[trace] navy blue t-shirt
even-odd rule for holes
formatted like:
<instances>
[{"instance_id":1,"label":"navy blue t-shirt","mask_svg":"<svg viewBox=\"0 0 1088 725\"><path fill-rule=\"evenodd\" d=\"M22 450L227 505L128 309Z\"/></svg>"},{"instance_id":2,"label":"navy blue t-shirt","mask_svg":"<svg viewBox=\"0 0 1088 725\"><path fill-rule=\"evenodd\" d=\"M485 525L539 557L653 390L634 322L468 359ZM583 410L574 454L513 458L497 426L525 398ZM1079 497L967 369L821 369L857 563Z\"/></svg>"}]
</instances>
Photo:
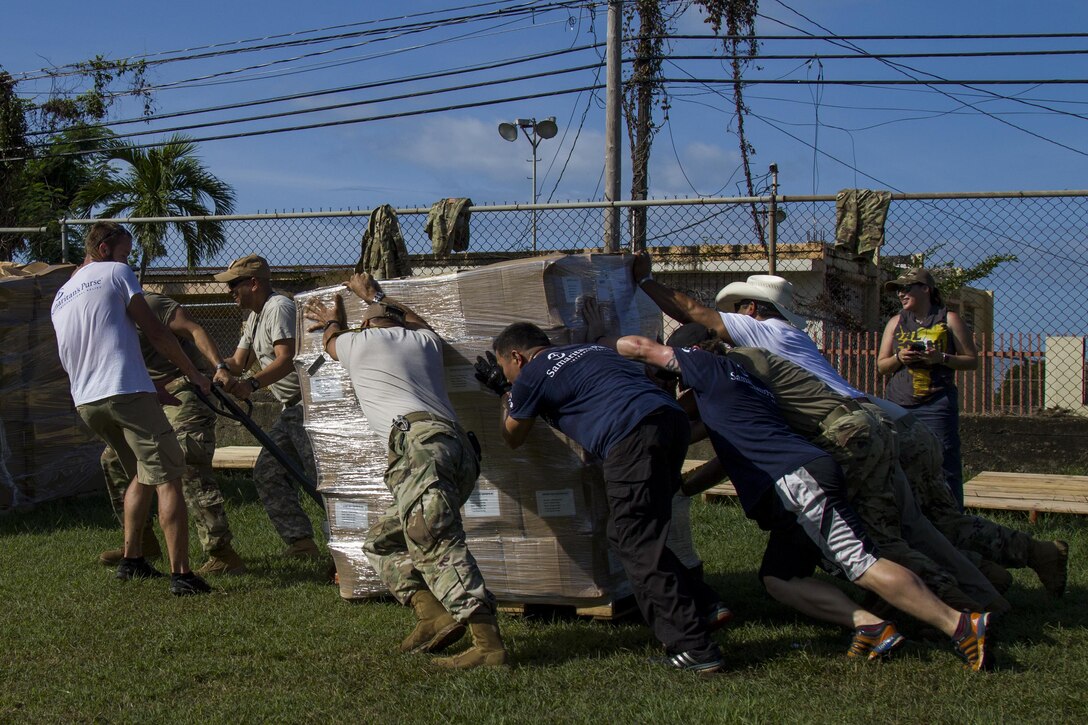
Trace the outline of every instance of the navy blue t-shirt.
<instances>
[{"instance_id":1,"label":"navy blue t-shirt","mask_svg":"<svg viewBox=\"0 0 1088 725\"><path fill-rule=\"evenodd\" d=\"M509 402L509 415L518 420L530 419L538 415L602 460L613 445L628 435L642 418L663 407L680 408L673 398L652 383L646 376L642 365L626 360L608 347L584 344L549 347L542 350L524 367L512 387Z\"/></svg>"},{"instance_id":2,"label":"navy blue t-shirt","mask_svg":"<svg viewBox=\"0 0 1088 725\"><path fill-rule=\"evenodd\" d=\"M774 395L765 385L750 376L743 367L728 359L696 348L674 350L684 384L693 390L699 410L713 448L735 488L746 512L754 507L776 480L825 454L790 429L778 411Z\"/></svg>"}]
</instances>

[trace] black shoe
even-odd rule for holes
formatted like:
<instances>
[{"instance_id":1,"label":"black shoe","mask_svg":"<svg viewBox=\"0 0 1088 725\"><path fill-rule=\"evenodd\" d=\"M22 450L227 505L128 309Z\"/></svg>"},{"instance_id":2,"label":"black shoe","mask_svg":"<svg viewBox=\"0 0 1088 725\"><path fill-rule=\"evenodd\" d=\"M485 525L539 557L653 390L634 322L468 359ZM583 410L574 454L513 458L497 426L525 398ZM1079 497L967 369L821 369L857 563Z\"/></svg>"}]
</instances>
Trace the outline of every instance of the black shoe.
<instances>
[{"instance_id":1,"label":"black shoe","mask_svg":"<svg viewBox=\"0 0 1088 725\"><path fill-rule=\"evenodd\" d=\"M170 592L176 596L185 596L210 593L212 590L205 580L192 572L188 572L184 574L171 574Z\"/></svg>"},{"instance_id":2,"label":"black shoe","mask_svg":"<svg viewBox=\"0 0 1088 725\"><path fill-rule=\"evenodd\" d=\"M160 578L165 575L156 569L142 557L138 558L122 558L116 572L116 578L120 580L143 579Z\"/></svg>"},{"instance_id":3,"label":"black shoe","mask_svg":"<svg viewBox=\"0 0 1088 725\"><path fill-rule=\"evenodd\" d=\"M722 603L718 602L710 611L707 615L708 631L713 632L719 630L730 624L735 618L735 613Z\"/></svg>"},{"instance_id":4,"label":"black shoe","mask_svg":"<svg viewBox=\"0 0 1088 725\"><path fill-rule=\"evenodd\" d=\"M718 673L724 666L724 661L718 649L714 646L710 651L697 655L690 651L668 655L663 658L654 658L653 661L671 668L703 674Z\"/></svg>"}]
</instances>

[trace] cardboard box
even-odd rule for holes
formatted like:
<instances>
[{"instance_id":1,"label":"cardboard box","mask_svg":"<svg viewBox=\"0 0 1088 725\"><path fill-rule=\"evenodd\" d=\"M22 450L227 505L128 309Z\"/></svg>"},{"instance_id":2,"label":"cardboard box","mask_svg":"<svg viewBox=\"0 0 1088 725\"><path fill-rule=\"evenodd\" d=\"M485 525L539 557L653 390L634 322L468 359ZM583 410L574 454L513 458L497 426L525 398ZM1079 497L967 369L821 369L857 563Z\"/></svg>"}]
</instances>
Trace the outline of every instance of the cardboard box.
<instances>
[{"instance_id":1,"label":"cardboard box","mask_svg":"<svg viewBox=\"0 0 1088 725\"><path fill-rule=\"evenodd\" d=\"M599 603L622 595L625 580L604 539L608 511L599 466L584 450L540 420L522 447L510 451L499 432L499 401L473 378L475 358L489 350L494 336L513 321L530 321L543 328L555 345L584 341L586 332L580 309L587 294L599 298L611 334L659 335L661 315L655 305L636 290L630 276L631 255L580 254L517 260L449 275L382 281L384 292L425 318L445 341L444 358L447 390L461 425L478 436L484 454L477 489L462 511L469 548L477 559L490 589L503 599L557 603ZM295 363L301 377L307 427L317 459L320 489L327 497L333 538L330 545L341 574L341 594L347 598L371 596L384 591L361 551L363 532L356 523L364 517L372 524L375 497L384 494L386 424L371 426L359 408L345 370L323 354L321 332L300 334ZM305 307L312 298L331 301L336 293L342 293L350 327L359 324L365 304L338 285L296 295L299 330L306 330ZM312 377L308 371L319 356L326 360Z\"/></svg>"}]
</instances>

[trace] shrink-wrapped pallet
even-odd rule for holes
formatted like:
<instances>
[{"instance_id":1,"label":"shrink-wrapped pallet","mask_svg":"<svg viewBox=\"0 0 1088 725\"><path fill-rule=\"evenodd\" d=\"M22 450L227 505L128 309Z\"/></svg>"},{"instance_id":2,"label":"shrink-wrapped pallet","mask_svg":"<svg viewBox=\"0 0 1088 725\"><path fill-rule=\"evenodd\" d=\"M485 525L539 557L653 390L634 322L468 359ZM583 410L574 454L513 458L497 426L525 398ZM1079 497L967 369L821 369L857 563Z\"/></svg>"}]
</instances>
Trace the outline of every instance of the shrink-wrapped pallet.
<instances>
[{"instance_id":1,"label":"shrink-wrapped pallet","mask_svg":"<svg viewBox=\"0 0 1088 725\"><path fill-rule=\"evenodd\" d=\"M98 459L103 446L86 427L75 410L71 396L69 379L61 367L56 339L50 316L50 307L57 291L71 275L75 266L37 263L24 266L4 262L0 268L0 433L0 508L24 506L98 489L103 484Z\"/></svg>"},{"instance_id":2,"label":"shrink-wrapped pallet","mask_svg":"<svg viewBox=\"0 0 1088 725\"><path fill-rule=\"evenodd\" d=\"M490 348L494 336L513 321L530 321L542 328L554 344L584 343L586 332L580 306L587 295L597 297L612 334L660 335L661 313L631 282L629 255L581 254L525 259L437 277L382 281L384 291L422 315L443 339L447 391L462 426L478 435L484 454L476 489L462 510L469 549L479 564L489 589L501 600L583 605L610 601L630 592L626 580L605 539L607 507L599 463L571 440L540 420L520 449L507 448L499 431L499 401L474 380L474 358ZM316 456L319 490L324 495L330 524L330 548L337 566L342 596L349 599L381 596L387 592L366 559L362 545L367 529L393 500L384 483L390 421L366 421L344 368L322 354L322 332L300 332L296 367L301 377L306 424ZM358 326L365 304L340 285L295 295L301 331L309 326L302 316L307 302L315 297L329 302L337 292L344 296L350 327ZM674 508L676 520L670 545L689 567L700 563L691 542L687 499L677 499ZM313 375L311 369L319 356L325 360Z\"/></svg>"}]
</instances>

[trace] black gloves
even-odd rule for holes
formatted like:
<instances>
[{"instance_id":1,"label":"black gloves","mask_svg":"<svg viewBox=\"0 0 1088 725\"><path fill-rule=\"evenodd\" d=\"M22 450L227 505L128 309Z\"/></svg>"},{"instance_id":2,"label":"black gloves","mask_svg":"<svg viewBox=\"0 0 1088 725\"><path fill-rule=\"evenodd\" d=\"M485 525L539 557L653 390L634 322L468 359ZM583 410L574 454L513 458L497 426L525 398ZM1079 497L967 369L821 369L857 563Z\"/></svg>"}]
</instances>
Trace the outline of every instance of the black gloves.
<instances>
[{"instance_id":1,"label":"black gloves","mask_svg":"<svg viewBox=\"0 0 1088 725\"><path fill-rule=\"evenodd\" d=\"M509 391L511 387L492 352L488 351L485 359L479 355L475 364L475 378L488 389L500 396Z\"/></svg>"}]
</instances>

